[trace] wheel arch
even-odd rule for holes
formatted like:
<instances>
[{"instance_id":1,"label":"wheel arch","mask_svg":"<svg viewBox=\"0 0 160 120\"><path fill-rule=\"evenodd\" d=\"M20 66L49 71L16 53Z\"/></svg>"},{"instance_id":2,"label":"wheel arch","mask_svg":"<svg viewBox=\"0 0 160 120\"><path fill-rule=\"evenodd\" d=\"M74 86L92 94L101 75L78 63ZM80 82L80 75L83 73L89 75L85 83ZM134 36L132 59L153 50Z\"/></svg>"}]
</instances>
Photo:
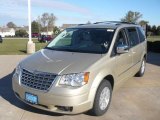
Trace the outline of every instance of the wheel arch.
<instances>
[{"instance_id":1,"label":"wheel arch","mask_svg":"<svg viewBox=\"0 0 160 120\"><path fill-rule=\"evenodd\" d=\"M109 74L103 77L104 78L99 79L99 82L98 82L96 87L93 89L92 90L94 91L90 92L90 93L89 97L92 102L91 105L91 109L93 106L95 97L99 86L103 80L106 80L110 82L110 83L113 91L114 85L114 79L113 75Z\"/></svg>"},{"instance_id":2,"label":"wheel arch","mask_svg":"<svg viewBox=\"0 0 160 120\"><path fill-rule=\"evenodd\" d=\"M113 90L114 86L114 77L112 75L108 75L102 80L106 80L109 81L112 87Z\"/></svg>"},{"instance_id":3,"label":"wheel arch","mask_svg":"<svg viewBox=\"0 0 160 120\"><path fill-rule=\"evenodd\" d=\"M146 61L147 59L147 54L144 54L144 57Z\"/></svg>"}]
</instances>

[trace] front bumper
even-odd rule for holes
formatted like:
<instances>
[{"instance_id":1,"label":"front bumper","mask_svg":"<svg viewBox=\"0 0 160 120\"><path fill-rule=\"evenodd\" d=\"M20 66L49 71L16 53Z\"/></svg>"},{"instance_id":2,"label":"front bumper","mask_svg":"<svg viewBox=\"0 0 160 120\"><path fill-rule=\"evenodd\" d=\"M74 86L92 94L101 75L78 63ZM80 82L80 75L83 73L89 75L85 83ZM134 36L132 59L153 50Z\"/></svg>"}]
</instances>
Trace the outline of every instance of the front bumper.
<instances>
[{"instance_id":1,"label":"front bumper","mask_svg":"<svg viewBox=\"0 0 160 120\"><path fill-rule=\"evenodd\" d=\"M13 90L15 94L17 97L18 98L24 102L34 107L45 110L58 113L71 114L75 114L84 112L92 108L92 103L89 99L88 94L90 93L86 92L82 94L76 95L75 94L71 95L65 95L65 90L63 95L61 94L56 94L51 90L47 92L37 91L39 90L34 90L30 88L24 86L19 83L17 78L14 75L12 79ZM25 101L25 94L26 92L38 96L38 104L32 104ZM75 93L75 90L77 89L73 89L73 93ZM62 108L69 108L68 110ZM60 90L59 88L58 91Z\"/></svg>"}]
</instances>

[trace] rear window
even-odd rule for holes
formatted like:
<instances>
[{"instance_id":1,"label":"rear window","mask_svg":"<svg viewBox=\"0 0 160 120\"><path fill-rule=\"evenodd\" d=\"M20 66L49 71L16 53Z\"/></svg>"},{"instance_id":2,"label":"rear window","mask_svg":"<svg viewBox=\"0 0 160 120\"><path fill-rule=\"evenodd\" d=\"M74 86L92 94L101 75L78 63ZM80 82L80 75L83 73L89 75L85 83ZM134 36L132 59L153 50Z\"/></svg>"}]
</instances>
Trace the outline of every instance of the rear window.
<instances>
[{"instance_id":1,"label":"rear window","mask_svg":"<svg viewBox=\"0 0 160 120\"><path fill-rule=\"evenodd\" d=\"M129 40L131 47L136 46L138 43L139 45L139 38L137 33L136 28L127 28L127 31Z\"/></svg>"}]
</instances>

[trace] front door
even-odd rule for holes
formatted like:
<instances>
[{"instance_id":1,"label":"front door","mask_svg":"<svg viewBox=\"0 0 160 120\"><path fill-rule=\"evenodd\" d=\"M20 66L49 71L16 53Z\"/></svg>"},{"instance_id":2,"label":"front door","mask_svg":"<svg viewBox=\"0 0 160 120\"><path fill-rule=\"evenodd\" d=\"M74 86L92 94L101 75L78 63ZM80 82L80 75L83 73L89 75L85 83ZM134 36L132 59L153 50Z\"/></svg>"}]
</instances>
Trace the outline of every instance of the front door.
<instances>
[{"instance_id":1,"label":"front door","mask_svg":"<svg viewBox=\"0 0 160 120\"><path fill-rule=\"evenodd\" d=\"M116 70L116 75L118 79L118 82L122 81L120 80L125 80L130 76L129 69L131 68L132 64L132 52L129 48L127 53L119 54L117 54L115 55L116 59L116 68L115 72ZM129 43L127 39L125 30L123 29L119 31L115 44L115 49L116 49L118 45L125 45L129 46Z\"/></svg>"}]
</instances>

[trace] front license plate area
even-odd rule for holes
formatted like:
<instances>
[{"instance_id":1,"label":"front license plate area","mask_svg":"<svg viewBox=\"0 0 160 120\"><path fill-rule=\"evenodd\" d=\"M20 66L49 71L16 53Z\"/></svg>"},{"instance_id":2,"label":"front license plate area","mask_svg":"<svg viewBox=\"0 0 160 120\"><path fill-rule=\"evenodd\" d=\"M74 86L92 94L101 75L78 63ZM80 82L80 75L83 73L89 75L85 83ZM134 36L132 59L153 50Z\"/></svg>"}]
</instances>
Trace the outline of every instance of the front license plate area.
<instances>
[{"instance_id":1,"label":"front license plate area","mask_svg":"<svg viewBox=\"0 0 160 120\"><path fill-rule=\"evenodd\" d=\"M30 93L25 93L25 100L30 103L33 104L38 104L38 97L37 96Z\"/></svg>"}]
</instances>

